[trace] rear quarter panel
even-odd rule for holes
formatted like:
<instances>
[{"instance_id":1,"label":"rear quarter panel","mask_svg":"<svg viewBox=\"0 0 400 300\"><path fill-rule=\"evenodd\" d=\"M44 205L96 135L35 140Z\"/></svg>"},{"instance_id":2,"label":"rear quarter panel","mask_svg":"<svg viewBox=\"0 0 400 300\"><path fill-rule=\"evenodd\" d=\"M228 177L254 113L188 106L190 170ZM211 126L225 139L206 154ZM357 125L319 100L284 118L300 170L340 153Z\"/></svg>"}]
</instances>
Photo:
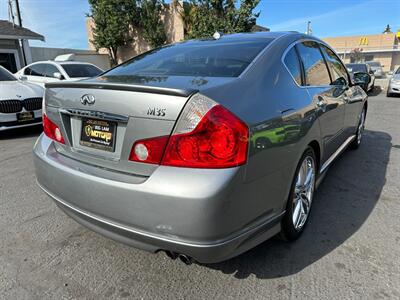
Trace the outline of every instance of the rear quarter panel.
<instances>
[{"instance_id":1,"label":"rear quarter panel","mask_svg":"<svg viewBox=\"0 0 400 300\"><path fill-rule=\"evenodd\" d=\"M245 169L242 188L236 194L237 199L246 199L246 206L254 218L270 213L278 214L284 209L297 165L308 144L314 140L320 143L320 128L317 119L316 105L311 98L307 90L297 85L282 62L282 55L287 47L296 40L296 36L291 35L281 37L270 45L260 57L256 60L254 65L233 84L229 84L225 88L213 89L202 92L206 95L225 106L247 123L250 129L249 158Z\"/></svg>"}]
</instances>

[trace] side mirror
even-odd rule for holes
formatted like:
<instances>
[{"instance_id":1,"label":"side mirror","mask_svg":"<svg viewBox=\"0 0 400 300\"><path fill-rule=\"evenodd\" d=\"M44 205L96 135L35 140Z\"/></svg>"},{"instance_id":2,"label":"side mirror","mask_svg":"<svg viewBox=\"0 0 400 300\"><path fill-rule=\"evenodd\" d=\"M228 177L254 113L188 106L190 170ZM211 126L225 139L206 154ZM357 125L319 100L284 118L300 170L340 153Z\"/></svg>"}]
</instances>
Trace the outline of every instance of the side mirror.
<instances>
[{"instance_id":1,"label":"side mirror","mask_svg":"<svg viewBox=\"0 0 400 300\"><path fill-rule=\"evenodd\" d=\"M17 78L21 81L27 81L28 80L27 76L21 75Z\"/></svg>"},{"instance_id":2,"label":"side mirror","mask_svg":"<svg viewBox=\"0 0 400 300\"><path fill-rule=\"evenodd\" d=\"M371 75L372 75L376 72L374 70L370 70L369 73Z\"/></svg>"},{"instance_id":3,"label":"side mirror","mask_svg":"<svg viewBox=\"0 0 400 300\"><path fill-rule=\"evenodd\" d=\"M355 85L358 85L362 87L369 83L371 80L371 76L369 74L361 72L356 72L358 73L354 73L353 77L353 81Z\"/></svg>"},{"instance_id":4,"label":"side mirror","mask_svg":"<svg viewBox=\"0 0 400 300\"><path fill-rule=\"evenodd\" d=\"M59 80L64 80L65 79L63 75L59 72L55 72L54 74L53 72L53 77Z\"/></svg>"}]
</instances>

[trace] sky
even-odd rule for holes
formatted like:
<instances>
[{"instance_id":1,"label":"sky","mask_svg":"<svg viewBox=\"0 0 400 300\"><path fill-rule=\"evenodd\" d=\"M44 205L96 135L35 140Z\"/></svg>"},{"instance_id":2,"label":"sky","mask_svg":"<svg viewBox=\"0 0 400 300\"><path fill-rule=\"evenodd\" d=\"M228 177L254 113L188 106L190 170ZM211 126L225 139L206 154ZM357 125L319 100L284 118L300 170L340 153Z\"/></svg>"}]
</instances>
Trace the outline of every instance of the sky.
<instances>
[{"instance_id":1,"label":"sky","mask_svg":"<svg viewBox=\"0 0 400 300\"><path fill-rule=\"evenodd\" d=\"M314 35L321 38L331 36L370 34L381 33L389 23L393 32L400 28L400 0L261 0L256 10L260 15L257 24L268 27L273 31L287 31L291 30L305 32L308 20L310 21ZM31 41L31 46L88 49L88 44L85 23L86 14L89 10L88 0L20 0L20 4L22 13L23 25L28 28L45 36L47 42ZM7 4L8 0L0 0L0 19L8 19Z\"/></svg>"}]
</instances>

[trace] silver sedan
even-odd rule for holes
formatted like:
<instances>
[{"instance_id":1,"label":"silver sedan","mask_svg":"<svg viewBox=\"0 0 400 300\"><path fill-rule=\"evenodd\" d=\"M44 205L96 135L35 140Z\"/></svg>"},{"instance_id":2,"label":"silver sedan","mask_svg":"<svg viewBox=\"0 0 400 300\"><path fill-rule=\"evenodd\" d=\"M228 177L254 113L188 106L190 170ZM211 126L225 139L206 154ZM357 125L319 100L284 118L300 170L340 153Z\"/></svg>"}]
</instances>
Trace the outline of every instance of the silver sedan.
<instances>
[{"instance_id":1,"label":"silver sedan","mask_svg":"<svg viewBox=\"0 0 400 300\"><path fill-rule=\"evenodd\" d=\"M396 95L400 95L400 66L393 74L390 80L389 79L389 83L387 91L387 96L390 97Z\"/></svg>"},{"instance_id":2,"label":"silver sedan","mask_svg":"<svg viewBox=\"0 0 400 300\"><path fill-rule=\"evenodd\" d=\"M231 258L278 234L288 242L297 239L305 229L311 211L315 190L331 164L347 147L358 148L361 143L368 106L366 93L350 77L343 63L332 49L321 40L303 34L286 32L224 35L209 39L187 41L153 50L138 56L93 79L74 83L64 82L48 84L45 92L44 129L34 148L34 161L39 185L63 211L80 223L108 237L138 248L153 252L165 252L173 259L178 257L184 262L213 263Z\"/></svg>"}]
</instances>

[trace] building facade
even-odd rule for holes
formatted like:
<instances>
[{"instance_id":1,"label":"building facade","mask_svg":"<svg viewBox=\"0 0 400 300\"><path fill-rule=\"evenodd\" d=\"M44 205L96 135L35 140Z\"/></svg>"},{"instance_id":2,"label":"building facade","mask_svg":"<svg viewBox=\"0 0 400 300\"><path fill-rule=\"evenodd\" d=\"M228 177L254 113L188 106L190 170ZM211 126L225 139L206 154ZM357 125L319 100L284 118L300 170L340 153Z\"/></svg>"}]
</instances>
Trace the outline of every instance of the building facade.
<instances>
[{"instance_id":1,"label":"building facade","mask_svg":"<svg viewBox=\"0 0 400 300\"><path fill-rule=\"evenodd\" d=\"M177 1L164 6L164 9L161 16L164 23L164 27L167 39L166 43L168 44L178 42L184 40L184 23L181 17L181 13L183 12L183 6L182 2ZM149 50L151 50L151 46L146 41L141 33L141 30L136 28L131 28L130 31L131 42L128 44L118 49L118 63L121 63L131 58ZM88 17L86 21L86 28L88 36L88 41L89 49L96 50L92 42L93 38L93 29L95 24L92 18ZM104 54L108 54L107 49L99 49L99 53Z\"/></svg>"},{"instance_id":2,"label":"building facade","mask_svg":"<svg viewBox=\"0 0 400 300\"><path fill-rule=\"evenodd\" d=\"M169 44L179 42L185 40L185 25L182 18L184 1L173 1L170 3L165 5L161 17L164 23L164 27L167 39L165 43ZM118 49L117 59L119 64L131 58L149 50L151 50L151 46L146 41L143 37L140 29L134 28L130 28L130 35L132 42ZM93 38L93 29L95 25L93 19L89 17L86 22L86 28L88 36L88 41L89 49L96 50L92 42ZM269 31L269 29L258 25L254 25L251 31ZM108 54L107 49L99 49L98 53Z\"/></svg>"},{"instance_id":3,"label":"building facade","mask_svg":"<svg viewBox=\"0 0 400 300\"><path fill-rule=\"evenodd\" d=\"M345 63L373 61L379 61L381 64L385 72L392 71L400 65L400 51L398 34L392 33L383 33L385 34L363 35L355 36L333 37L323 38L323 40L335 49L335 50L341 57Z\"/></svg>"},{"instance_id":4,"label":"building facade","mask_svg":"<svg viewBox=\"0 0 400 300\"><path fill-rule=\"evenodd\" d=\"M12 23L5 20L0 20L0 65L4 67L13 73L17 72L19 69L32 62L32 57L31 52L28 41L31 40L38 40L45 41L43 36L28 29L23 27L18 26Z\"/></svg>"}]
</instances>

